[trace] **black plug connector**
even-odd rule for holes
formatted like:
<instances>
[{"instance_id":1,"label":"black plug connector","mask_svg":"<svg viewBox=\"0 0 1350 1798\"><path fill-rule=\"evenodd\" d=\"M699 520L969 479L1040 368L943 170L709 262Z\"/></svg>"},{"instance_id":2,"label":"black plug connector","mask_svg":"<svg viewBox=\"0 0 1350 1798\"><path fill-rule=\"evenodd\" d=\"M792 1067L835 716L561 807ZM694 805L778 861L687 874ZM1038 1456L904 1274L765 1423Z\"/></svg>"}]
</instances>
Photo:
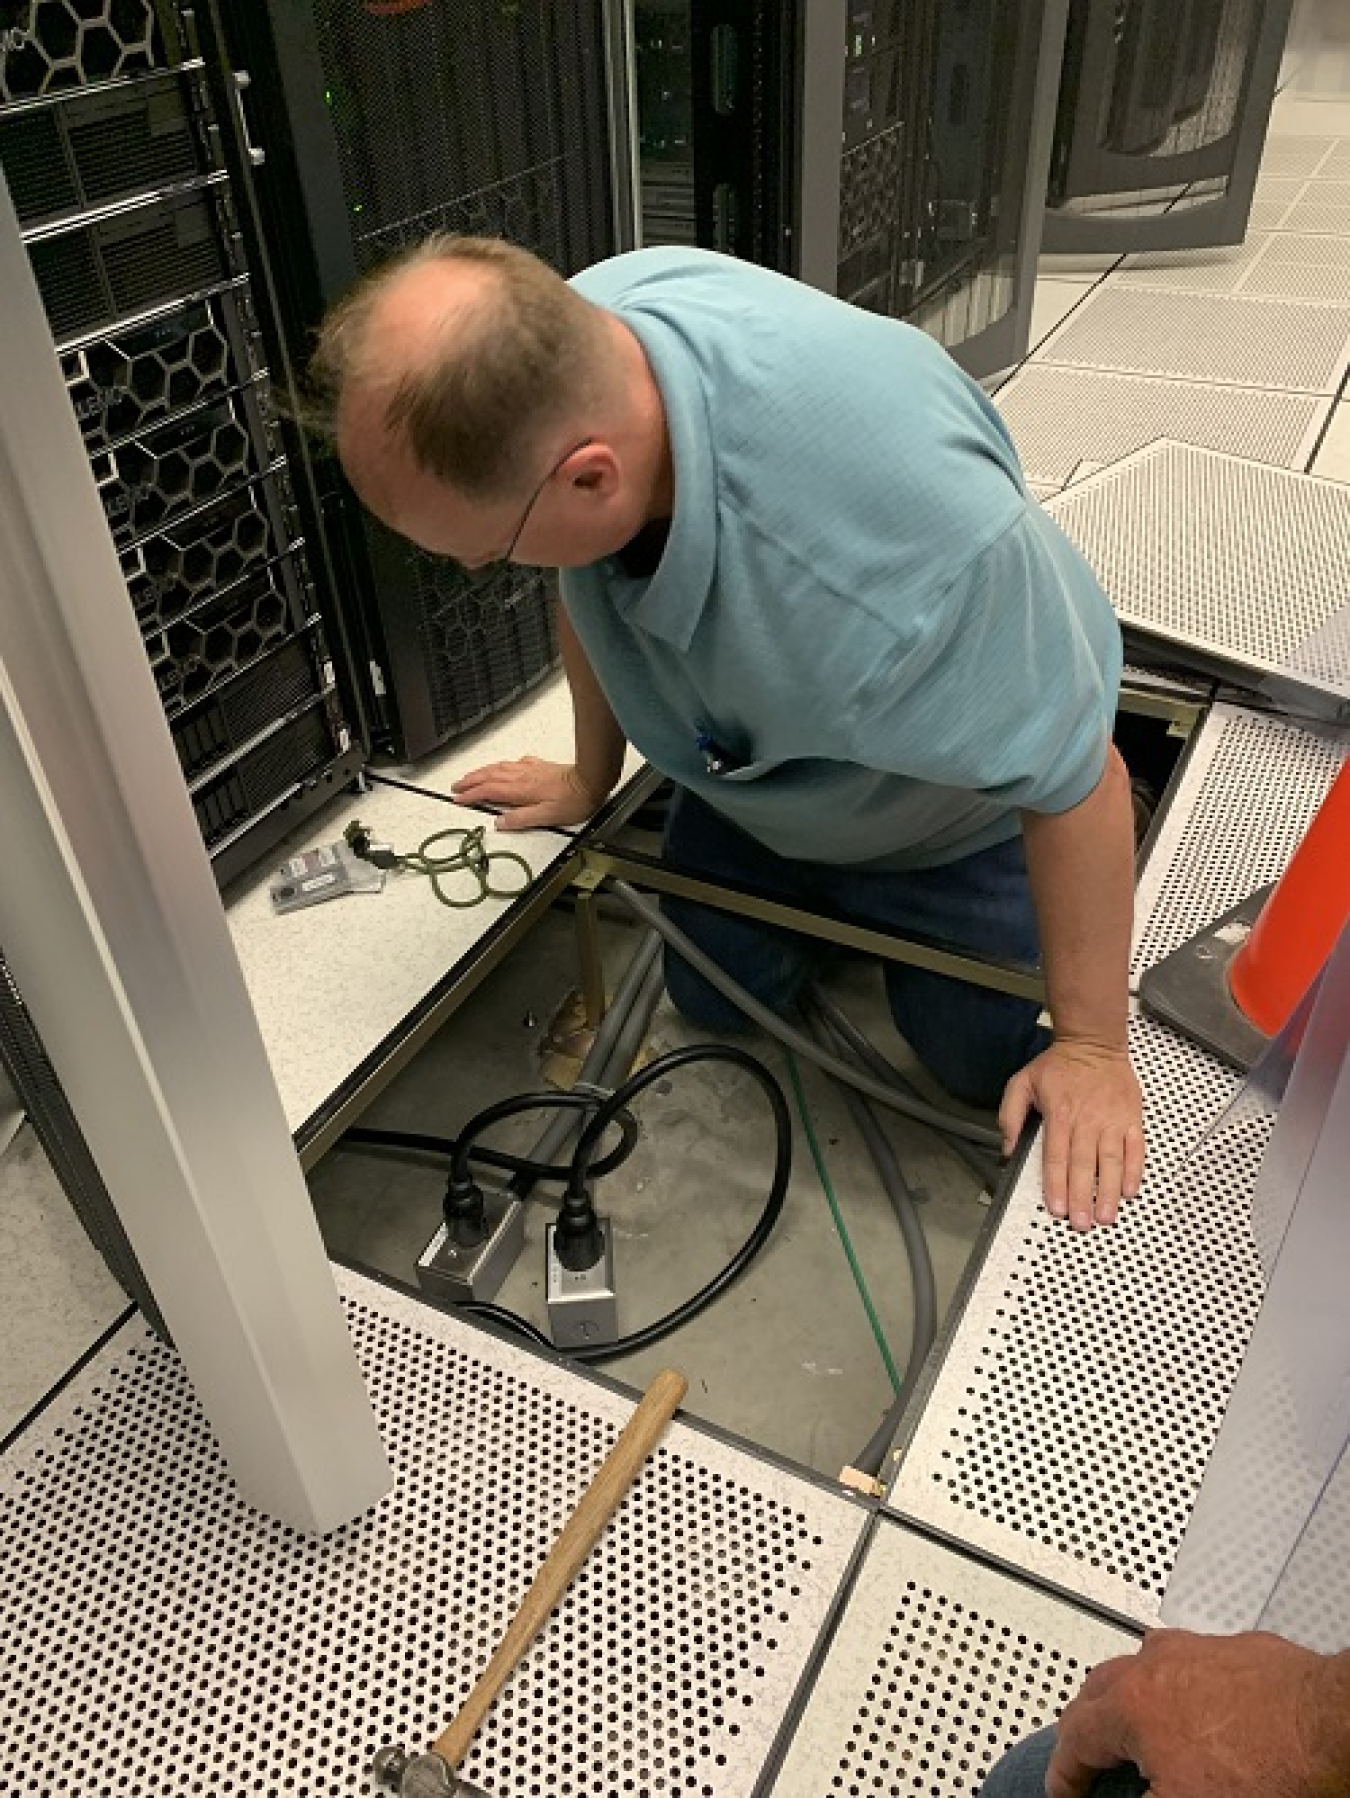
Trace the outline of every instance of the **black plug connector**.
<instances>
[{"instance_id":1,"label":"black plug connector","mask_svg":"<svg viewBox=\"0 0 1350 1798\"><path fill-rule=\"evenodd\" d=\"M559 1262L570 1272L585 1272L596 1266L605 1254L605 1236L595 1209L589 1182L578 1187L570 1187L554 1226L554 1247Z\"/></svg>"},{"instance_id":2,"label":"black plug connector","mask_svg":"<svg viewBox=\"0 0 1350 1798\"><path fill-rule=\"evenodd\" d=\"M478 1247L486 1240L488 1233L484 1195L478 1184L471 1176L462 1178L452 1173L447 1185L443 1201L443 1214L451 1242L462 1248Z\"/></svg>"},{"instance_id":3,"label":"black plug connector","mask_svg":"<svg viewBox=\"0 0 1350 1798\"><path fill-rule=\"evenodd\" d=\"M344 839L353 854L377 867L388 870L398 866L401 859L391 845L374 841L366 827L354 818L343 831Z\"/></svg>"}]
</instances>

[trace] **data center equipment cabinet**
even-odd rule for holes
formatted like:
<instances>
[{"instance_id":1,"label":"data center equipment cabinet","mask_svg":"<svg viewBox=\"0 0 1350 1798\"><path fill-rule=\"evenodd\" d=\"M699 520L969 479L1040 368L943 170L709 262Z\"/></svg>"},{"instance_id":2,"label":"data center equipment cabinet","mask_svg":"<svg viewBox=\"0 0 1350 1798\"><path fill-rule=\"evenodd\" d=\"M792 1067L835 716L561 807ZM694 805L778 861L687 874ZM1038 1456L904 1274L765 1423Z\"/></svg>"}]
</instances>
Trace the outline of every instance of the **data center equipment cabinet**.
<instances>
[{"instance_id":1,"label":"data center equipment cabinet","mask_svg":"<svg viewBox=\"0 0 1350 1798\"><path fill-rule=\"evenodd\" d=\"M1026 350L1068 0L636 0L635 24L642 217L646 242L699 243L782 270L869 309L907 320L936 336L971 373L982 375L1013 365Z\"/></svg>"},{"instance_id":2,"label":"data center equipment cabinet","mask_svg":"<svg viewBox=\"0 0 1350 1798\"><path fill-rule=\"evenodd\" d=\"M240 196L225 155L226 135L191 35L191 17L150 0L9 0L0 6L0 167L14 203L92 470L205 844L223 884L354 776L365 756L334 675L286 456L278 435L258 325L259 298L239 230Z\"/></svg>"},{"instance_id":3,"label":"data center equipment cabinet","mask_svg":"<svg viewBox=\"0 0 1350 1798\"><path fill-rule=\"evenodd\" d=\"M1105 252L1187 249L1241 243L1247 229L1257 173L1292 10L1292 0L1071 0L1055 129L1044 236L1046 250Z\"/></svg>"},{"instance_id":4,"label":"data center equipment cabinet","mask_svg":"<svg viewBox=\"0 0 1350 1798\"><path fill-rule=\"evenodd\" d=\"M279 297L280 359L299 369L324 308L362 272L433 230L500 236L537 252L566 275L635 242L632 158L613 151L632 142L626 106L627 12L620 0L268 0L237 6L210 3L218 59L229 77L248 76L242 95L252 146L266 156L254 173L263 241ZM411 760L470 728L529 689L557 663L557 640L550 595L540 571L511 569L486 588L470 586L450 562L424 554L360 513L330 458L317 463L321 529L335 556L335 577L360 640L356 657L377 742Z\"/></svg>"}]
</instances>

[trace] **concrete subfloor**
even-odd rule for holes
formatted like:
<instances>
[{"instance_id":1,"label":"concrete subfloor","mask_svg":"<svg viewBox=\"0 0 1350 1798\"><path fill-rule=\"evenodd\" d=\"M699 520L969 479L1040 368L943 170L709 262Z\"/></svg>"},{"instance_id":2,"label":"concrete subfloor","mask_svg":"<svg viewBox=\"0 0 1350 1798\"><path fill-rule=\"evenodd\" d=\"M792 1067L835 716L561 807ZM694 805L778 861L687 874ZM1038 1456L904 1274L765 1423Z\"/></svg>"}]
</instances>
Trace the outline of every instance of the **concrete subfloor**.
<instances>
[{"instance_id":1,"label":"concrete subfloor","mask_svg":"<svg viewBox=\"0 0 1350 1798\"><path fill-rule=\"evenodd\" d=\"M782 1050L758 1033L737 1041L761 1057L783 1085L793 1116L793 1168L786 1204L774 1234L743 1279L690 1324L644 1351L605 1363L605 1371L638 1386L663 1364L682 1368L690 1382L688 1410L756 1444L831 1477L859 1454L895 1391L855 1284L796 1111ZM672 1309L714 1276L748 1235L767 1197L773 1163L773 1133L765 1098L746 1073L714 1062L682 1068L643 1093L635 1106L641 1136L631 1159L597 1188L601 1210L613 1221L621 1331L632 1331ZM578 982L574 927L566 910L555 910L505 961L363 1116L363 1125L450 1136L488 1103L540 1087L539 1050L545 1026ZM407 1282L439 1222L445 1167L425 1157L339 1147L311 1171L310 1186L329 1252ZM912 1318L909 1270L890 1203L829 1079L799 1062L807 1102L843 1216L897 1371L906 1366ZM883 1124L917 1193L944 1310L988 1214L976 1177L928 1131L890 1113ZM556 1188L540 1188L528 1208L527 1247L496 1300L546 1330L543 1232L555 1209ZM889 1019L878 967L858 962L831 975L830 991L896 1065L915 1071ZM648 1037L650 1053L709 1039L686 1025L663 997ZM611 991L640 934L622 919L604 922L604 952ZM533 1116L504 1122L485 1140L523 1153L548 1120Z\"/></svg>"}]
</instances>

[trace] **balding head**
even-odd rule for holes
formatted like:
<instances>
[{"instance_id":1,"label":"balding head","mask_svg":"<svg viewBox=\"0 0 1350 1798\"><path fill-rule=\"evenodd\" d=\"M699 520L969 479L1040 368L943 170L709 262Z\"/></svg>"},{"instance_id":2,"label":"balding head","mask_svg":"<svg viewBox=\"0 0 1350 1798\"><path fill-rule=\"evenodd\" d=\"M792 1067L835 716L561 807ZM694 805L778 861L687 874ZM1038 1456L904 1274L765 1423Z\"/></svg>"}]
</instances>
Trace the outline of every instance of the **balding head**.
<instances>
[{"instance_id":1,"label":"balding head","mask_svg":"<svg viewBox=\"0 0 1350 1798\"><path fill-rule=\"evenodd\" d=\"M337 442L340 455L361 488L361 469L395 447L421 472L481 500L509 493L539 458L540 445L573 428L570 422L604 405L609 377L604 316L536 256L498 239L432 237L362 280L325 318L309 371L318 424Z\"/></svg>"}]
</instances>

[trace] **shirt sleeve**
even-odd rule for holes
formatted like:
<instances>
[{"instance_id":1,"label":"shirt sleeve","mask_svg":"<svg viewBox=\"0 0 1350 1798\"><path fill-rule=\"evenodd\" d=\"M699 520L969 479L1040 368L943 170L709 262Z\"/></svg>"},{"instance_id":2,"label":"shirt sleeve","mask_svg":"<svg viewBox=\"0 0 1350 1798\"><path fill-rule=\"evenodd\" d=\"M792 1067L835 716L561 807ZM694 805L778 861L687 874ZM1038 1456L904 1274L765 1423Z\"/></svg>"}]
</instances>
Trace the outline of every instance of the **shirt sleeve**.
<instances>
[{"instance_id":1,"label":"shirt sleeve","mask_svg":"<svg viewBox=\"0 0 1350 1798\"><path fill-rule=\"evenodd\" d=\"M847 753L863 765L985 795L1015 808L1048 813L1068 811L1087 797L1101 779L1114 720L1122 657L1119 626L1109 601L1086 561L1053 521L1032 503L939 593L924 601L920 636L879 661L850 711Z\"/></svg>"}]
</instances>

